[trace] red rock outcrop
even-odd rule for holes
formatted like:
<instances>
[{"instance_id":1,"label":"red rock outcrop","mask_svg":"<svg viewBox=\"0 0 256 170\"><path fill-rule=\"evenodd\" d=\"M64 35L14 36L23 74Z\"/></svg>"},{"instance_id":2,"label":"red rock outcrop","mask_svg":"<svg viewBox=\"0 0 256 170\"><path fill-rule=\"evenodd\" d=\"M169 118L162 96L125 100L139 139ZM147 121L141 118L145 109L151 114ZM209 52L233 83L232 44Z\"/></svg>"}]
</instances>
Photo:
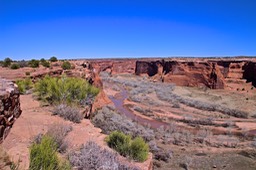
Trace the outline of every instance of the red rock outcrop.
<instances>
[{"instance_id":1,"label":"red rock outcrop","mask_svg":"<svg viewBox=\"0 0 256 170\"><path fill-rule=\"evenodd\" d=\"M242 69L244 70L243 75L243 77L241 78L246 79L247 82L251 82L254 87L256 87L256 62L248 62L244 64Z\"/></svg>"},{"instance_id":2,"label":"red rock outcrop","mask_svg":"<svg viewBox=\"0 0 256 170\"><path fill-rule=\"evenodd\" d=\"M88 60L93 70L98 73L106 71L112 74L132 73L138 75L147 75L155 81L169 82L181 86L204 87L215 89L237 89L237 87L243 87L251 88L252 85L256 87L256 60L253 58L244 58L240 57L240 58L195 58L173 58L159 59L155 58L149 59L106 59Z\"/></svg>"},{"instance_id":3,"label":"red rock outcrop","mask_svg":"<svg viewBox=\"0 0 256 170\"><path fill-rule=\"evenodd\" d=\"M4 80L5 79L0 79L0 142L4 141L3 140L7 135L15 121L20 115L22 111L21 112L20 105L19 92L16 85L10 81Z\"/></svg>"},{"instance_id":4,"label":"red rock outcrop","mask_svg":"<svg viewBox=\"0 0 256 170\"><path fill-rule=\"evenodd\" d=\"M125 73L132 73L132 75L135 71L136 66L135 68L136 60L134 59L101 59L97 60L89 60L90 63L93 69L96 73L99 73L103 71L106 71L112 74L116 74L116 73L120 74Z\"/></svg>"},{"instance_id":5,"label":"red rock outcrop","mask_svg":"<svg viewBox=\"0 0 256 170\"><path fill-rule=\"evenodd\" d=\"M158 60L159 61L136 61L136 69L135 74L137 75L146 74L156 80L173 83L180 86L195 86L197 87L204 86L215 89L224 88L225 83L224 82L224 78L221 73L220 69L216 63L202 62L186 62Z\"/></svg>"}]
</instances>

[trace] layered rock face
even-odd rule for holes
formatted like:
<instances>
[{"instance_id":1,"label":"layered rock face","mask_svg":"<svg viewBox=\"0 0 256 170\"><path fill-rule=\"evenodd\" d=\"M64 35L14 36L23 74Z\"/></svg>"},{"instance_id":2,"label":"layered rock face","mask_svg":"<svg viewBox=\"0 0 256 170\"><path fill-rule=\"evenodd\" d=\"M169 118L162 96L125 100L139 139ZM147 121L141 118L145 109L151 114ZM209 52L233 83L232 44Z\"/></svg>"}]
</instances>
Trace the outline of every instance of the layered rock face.
<instances>
[{"instance_id":1,"label":"layered rock face","mask_svg":"<svg viewBox=\"0 0 256 170\"><path fill-rule=\"evenodd\" d=\"M106 71L112 74L121 73L132 73L132 75L135 71L136 60L134 59L111 59L107 60L101 59L103 60L91 60L90 62L92 67L96 73L99 73L103 71Z\"/></svg>"},{"instance_id":2,"label":"layered rock face","mask_svg":"<svg viewBox=\"0 0 256 170\"><path fill-rule=\"evenodd\" d=\"M138 75L146 74L156 80L159 80L163 82L171 82L181 86L186 86L199 87L204 86L208 87L212 89L236 89L240 87L249 89L253 86L256 87L256 62L245 60L219 60L185 61L170 61L160 60L158 61L137 61L135 74Z\"/></svg>"},{"instance_id":3,"label":"layered rock face","mask_svg":"<svg viewBox=\"0 0 256 170\"><path fill-rule=\"evenodd\" d=\"M151 62L145 61L136 61L136 69L135 74L137 75L146 74L154 79L154 80L158 81L174 83L180 86L186 86L201 87L205 86L214 89L219 89L224 88L225 84L223 75L221 73L220 69L216 63L200 62L188 62L168 61L163 60L161 61L155 61Z\"/></svg>"},{"instance_id":4,"label":"layered rock face","mask_svg":"<svg viewBox=\"0 0 256 170\"><path fill-rule=\"evenodd\" d=\"M19 91L17 90L17 86L13 83L11 82L0 78L0 142L2 142L7 135L16 119L20 116L21 112L20 105Z\"/></svg>"},{"instance_id":5,"label":"layered rock face","mask_svg":"<svg viewBox=\"0 0 256 170\"><path fill-rule=\"evenodd\" d=\"M132 73L138 75L144 75L148 76L154 80L152 81L160 81L164 82L173 83L180 86L203 87L207 87L213 89L237 89L246 87L248 89L256 85L256 63L255 59L251 58L247 59L234 58L228 59L198 59L185 58L181 59L123 59L93 60L89 61L93 70L98 73L106 71L112 74Z\"/></svg>"}]
</instances>

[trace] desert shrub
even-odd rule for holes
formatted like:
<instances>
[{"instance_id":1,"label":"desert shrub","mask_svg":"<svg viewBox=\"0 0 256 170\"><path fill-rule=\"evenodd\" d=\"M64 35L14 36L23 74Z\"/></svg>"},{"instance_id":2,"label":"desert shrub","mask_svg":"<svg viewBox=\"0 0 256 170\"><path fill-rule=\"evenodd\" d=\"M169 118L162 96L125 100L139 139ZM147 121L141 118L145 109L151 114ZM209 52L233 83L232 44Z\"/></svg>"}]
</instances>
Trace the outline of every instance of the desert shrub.
<instances>
[{"instance_id":1,"label":"desert shrub","mask_svg":"<svg viewBox=\"0 0 256 170\"><path fill-rule=\"evenodd\" d=\"M114 153L105 149L103 149L94 142L90 141L88 142L82 146L79 152L74 152L69 155L69 160L73 166L74 167L81 170L101 169L108 170L137 170L138 168L133 166L129 166L128 164L121 163L118 159L117 154Z\"/></svg>"},{"instance_id":2,"label":"desert shrub","mask_svg":"<svg viewBox=\"0 0 256 170\"><path fill-rule=\"evenodd\" d=\"M173 91L163 91L163 90L159 88L159 90L156 90L156 93L159 99L165 101L172 102L176 102L184 104L188 106L203 110L210 111L216 111L232 116L240 118L248 118L248 113L244 111L233 109L228 108L224 106L209 103L195 100L186 98L184 98L173 93L171 92Z\"/></svg>"},{"instance_id":3,"label":"desert shrub","mask_svg":"<svg viewBox=\"0 0 256 170\"><path fill-rule=\"evenodd\" d=\"M217 144L214 145L221 146L222 146L230 148L234 148L238 146L239 140L238 138L234 136L232 137L231 137L227 135L218 135L216 139L217 139Z\"/></svg>"},{"instance_id":4,"label":"desert shrub","mask_svg":"<svg viewBox=\"0 0 256 170\"><path fill-rule=\"evenodd\" d=\"M48 60L51 62L55 62L59 60L54 56L53 56Z\"/></svg>"},{"instance_id":5,"label":"desert shrub","mask_svg":"<svg viewBox=\"0 0 256 170\"><path fill-rule=\"evenodd\" d=\"M29 66L27 61L23 60L15 62L21 67L19 68L28 67Z\"/></svg>"},{"instance_id":6,"label":"desert shrub","mask_svg":"<svg viewBox=\"0 0 256 170\"><path fill-rule=\"evenodd\" d=\"M64 61L61 66L63 70L67 70L71 69L71 63L68 61Z\"/></svg>"},{"instance_id":7,"label":"desert shrub","mask_svg":"<svg viewBox=\"0 0 256 170\"><path fill-rule=\"evenodd\" d=\"M43 137L40 143L39 144L35 143L34 142L30 148L30 162L29 169L32 170L56 170L71 169L67 164L69 163L65 162L65 163L59 160L56 150L57 150L57 146L53 139L51 137L47 136L43 136Z\"/></svg>"},{"instance_id":8,"label":"desert shrub","mask_svg":"<svg viewBox=\"0 0 256 170\"><path fill-rule=\"evenodd\" d=\"M155 139L154 131L151 129L143 126L122 115L118 114L111 106L104 106L102 109L95 112L91 120L94 125L102 129L103 133L109 134L113 131L120 131L128 135L130 135L134 138L137 136L141 136L142 138L148 142Z\"/></svg>"},{"instance_id":9,"label":"desert shrub","mask_svg":"<svg viewBox=\"0 0 256 170\"><path fill-rule=\"evenodd\" d=\"M41 65L47 68L51 67L50 66L50 62L47 61L43 59L40 60Z\"/></svg>"},{"instance_id":10,"label":"desert shrub","mask_svg":"<svg viewBox=\"0 0 256 170\"><path fill-rule=\"evenodd\" d=\"M20 67L18 64L14 63L12 64L11 64L10 68L13 69L19 69Z\"/></svg>"},{"instance_id":11,"label":"desert shrub","mask_svg":"<svg viewBox=\"0 0 256 170\"><path fill-rule=\"evenodd\" d=\"M175 108L180 108L180 107L179 103L173 103L172 107Z\"/></svg>"},{"instance_id":12,"label":"desert shrub","mask_svg":"<svg viewBox=\"0 0 256 170\"><path fill-rule=\"evenodd\" d=\"M212 126L213 125L218 126L218 124L214 123L212 119L210 118L193 119L183 118L185 119L180 120L180 121L188 124L192 126L201 125L208 125Z\"/></svg>"},{"instance_id":13,"label":"desert shrub","mask_svg":"<svg viewBox=\"0 0 256 170\"><path fill-rule=\"evenodd\" d=\"M255 136L252 142L252 147L256 148L256 138Z\"/></svg>"},{"instance_id":14,"label":"desert shrub","mask_svg":"<svg viewBox=\"0 0 256 170\"><path fill-rule=\"evenodd\" d=\"M72 126L70 126L65 124L57 123L58 124L53 124L49 127L47 132L46 135L51 137L55 142L57 146L57 150L62 153L63 152L65 152L68 146L68 142L65 139L66 135L72 130Z\"/></svg>"},{"instance_id":15,"label":"desert shrub","mask_svg":"<svg viewBox=\"0 0 256 170\"><path fill-rule=\"evenodd\" d=\"M2 64L3 67L9 67L11 65L12 61L10 58L5 58Z\"/></svg>"},{"instance_id":16,"label":"desert shrub","mask_svg":"<svg viewBox=\"0 0 256 170\"><path fill-rule=\"evenodd\" d=\"M29 61L28 64L30 67L35 68L39 67L39 62L40 64L39 60L38 60L33 59Z\"/></svg>"},{"instance_id":17,"label":"desert shrub","mask_svg":"<svg viewBox=\"0 0 256 170\"><path fill-rule=\"evenodd\" d=\"M136 137L136 138L132 140L130 147L131 157L135 160L141 162L145 161L148 157L149 147L141 137Z\"/></svg>"},{"instance_id":18,"label":"desert shrub","mask_svg":"<svg viewBox=\"0 0 256 170\"><path fill-rule=\"evenodd\" d=\"M74 78L63 76L60 78L45 76L44 78L38 81L35 85L35 92L38 97L42 100L51 103L51 104L56 103L64 103L62 102L69 103L78 103L89 95L95 96L99 93L99 89L89 84L86 80L79 78Z\"/></svg>"},{"instance_id":19,"label":"desert shrub","mask_svg":"<svg viewBox=\"0 0 256 170\"><path fill-rule=\"evenodd\" d=\"M18 86L18 88L21 94L27 93L25 92L33 87L33 85L32 80L30 78L26 78L22 80L18 80L15 82Z\"/></svg>"},{"instance_id":20,"label":"desert shrub","mask_svg":"<svg viewBox=\"0 0 256 170\"><path fill-rule=\"evenodd\" d=\"M255 118L256 118L256 113L255 113L250 117Z\"/></svg>"},{"instance_id":21,"label":"desert shrub","mask_svg":"<svg viewBox=\"0 0 256 170\"><path fill-rule=\"evenodd\" d=\"M46 61L44 58L41 58L40 61L42 63Z\"/></svg>"},{"instance_id":22,"label":"desert shrub","mask_svg":"<svg viewBox=\"0 0 256 170\"><path fill-rule=\"evenodd\" d=\"M65 104L60 104L55 107L53 111L53 115L57 115L65 119L66 120L72 121L72 122L76 123L80 123L83 118L83 116L77 108L73 106L74 107L70 106L69 106Z\"/></svg>"},{"instance_id":23,"label":"desert shrub","mask_svg":"<svg viewBox=\"0 0 256 170\"><path fill-rule=\"evenodd\" d=\"M111 133L110 134L106 139L108 146L114 149L118 152L123 156L128 156L132 158L134 160L142 162L146 160L148 156L149 149L148 144L146 144L142 137L136 137L135 139L131 140L131 136L125 134L119 131L115 131Z\"/></svg>"},{"instance_id":24,"label":"desert shrub","mask_svg":"<svg viewBox=\"0 0 256 170\"><path fill-rule=\"evenodd\" d=\"M146 111L146 110L138 106L134 106L133 109L136 111L144 114Z\"/></svg>"},{"instance_id":25,"label":"desert shrub","mask_svg":"<svg viewBox=\"0 0 256 170\"><path fill-rule=\"evenodd\" d=\"M138 112L143 114L144 115L149 116L153 116L153 114L152 110L148 109L150 108L145 109L138 106L134 106L133 109L134 110Z\"/></svg>"},{"instance_id":26,"label":"desert shrub","mask_svg":"<svg viewBox=\"0 0 256 170\"><path fill-rule=\"evenodd\" d=\"M126 135L123 133L119 131L115 131L111 133L106 139L108 146L114 149L119 152L122 156L125 156L130 155L130 151L131 137L132 136Z\"/></svg>"},{"instance_id":27,"label":"desert shrub","mask_svg":"<svg viewBox=\"0 0 256 170\"><path fill-rule=\"evenodd\" d=\"M171 150L161 149L160 149L155 152L154 153L154 159L158 160L161 161L159 160L166 162L168 162L170 158L172 158L173 153L172 152Z\"/></svg>"},{"instance_id":28,"label":"desert shrub","mask_svg":"<svg viewBox=\"0 0 256 170\"><path fill-rule=\"evenodd\" d=\"M206 129L202 129L198 131L196 135L196 140L201 143L203 143L207 140L208 140L209 137L212 137L212 132L210 130Z\"/></svg>"},{"instance_id":29,"label":"desert shrub","mask_svg":"<svg viewBox=\"0 0 256 170\"><path fill-rule=\"evenodd\" d=\"M5 170L17 170L19 169L19 165L20 165L18 161L17 163L12 161L9 156L5 151L3 147L1 145L0 148L0 169Z\"/></svg>"},{"instance_id":30,"label":"desert shrub","mask_svg":"<svg viewBox=\"0 0 256 170\"><path fill-rule=\"evenodd\" d=\"M30 162L29 169L35 170L37 169L41 169L45 170L50 169L57 169L58 167L58 159L56 151L56 145L53 140L52 138L48 137L44 136L46 137L43 137L40 144L32 144L31 148L30 149Z\"/></svg>"}]
</instances>

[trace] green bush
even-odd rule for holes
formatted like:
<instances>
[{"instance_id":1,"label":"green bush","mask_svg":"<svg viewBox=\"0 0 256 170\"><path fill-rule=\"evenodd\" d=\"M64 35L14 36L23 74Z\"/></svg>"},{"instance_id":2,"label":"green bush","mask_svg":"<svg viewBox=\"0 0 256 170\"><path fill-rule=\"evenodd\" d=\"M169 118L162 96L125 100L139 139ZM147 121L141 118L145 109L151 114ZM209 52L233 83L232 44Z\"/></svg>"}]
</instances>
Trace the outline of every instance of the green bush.
<instances>
[{"instance_id":1,"label":"green bush","mask_svg":"<svg viewBox=\"0 0 256 170\"><path fill-rule=\"evenodd\" d=\"M33 59L28 62L30 63L28 63L30 67L35 68L39 67L39 62L40 64L39 60L37 60Z\"/></svg>"},{"instance_id":2,"label":"green bush","mask_svg":"<svg viewBox=\"0 0 256 170\"><path fill-rule=\"evenodd\" d=\"M145 161L148 157L149 147L141 137L137 137L133 140L132 141L130 136L118 131L113 131L106 139L106 143L107 141L108 146L114 149L119 152L122 156L128 156L132 158L134 160L141 162Z\"/></svg>"},{"instance_id":3,"label":"green bush","mask_svg":"<svg viewBox=\"0 0 256 170\"><path fill-rule=\"evenodd\" d=\"M11 65L12 61L10 58L5 58L2 64L4 68L5 67L9 67Z\"/></svg>"},{"instance_id":4,"label":"green bush","mask_svg":"<svg viewBox=\"0 0 256 170\"><path fill-rule=\"evenodd\" d=\"M52 56L49 60L49 61L54 62L58 61L58 59L54 56Z\"/></svg>"},{"instance_id":5,"label":"green bush","mask_svg":"<svg viewBox=\"0 0 256 170\"><path fill-rule=\"evenodd\" d=\"M109 147L113 148L114 149L119 152L122 156L126 156L130 155L129 149L131 142L131 136L127 135L126 135L123 133L119 131L115 131L113 132L108 136L106 140Z\"/></svg>"},{"instance_id":6,"label":"green bush","mask_svg":"<svg viewBox=\"0 0 256 170\"><path fill-rule=\"evenodd\" d=\"M32 144L32 145L30 148L30 162L29 169L32 170L62 170L67 169L65 170L71 169L67 162L65 161L60 160L57 155L57 145L51 137L47 136L43 136L41 142L37 144L37 143Z\"/></svg>"},{"instance_id":7,"label":"green bush","mask_svg":"<svg viewBox=\"0 0 256 170\"><path fill-rule=\"evenodd\" d=\"M28 90L32 88L33 86L32 80L30 78L26 78L22 80L17 80L16 83L18 86L18 88L21 94L23 94Z\"/></svg>"},{"instance_id":8,"label":"green bush","mask_svg":"<svg viewBox=\"0 0 256 170\"><path fill-rule=\"evenodd\" d=\"M40 61L42 66L43 66L47 68L51 67L50 66L50 62L49 62L45 60L41 59Z\"/></svg>"},{"instance_id":9,"label":"green bush","mask_svg":"<svg viewBox=\"0 0 256 170\"><path fill-rule=\"evenodd\" d=\"M47 61L43 58L41 58L40 61L42 63Z\"/></svg>"},{"instance_id":10,"label":"green bush","mask_svg":"<svg viewBox=\"0 0 256 170\"><path fill-rule=\"evenodd\" d=\"M61 67L62 67L63 70L67 70L71 69L71 63L68 61L64 61Z\"/></svg>"},{"instance_id":11,"label":"green bush","mask_svg":"<svg viewBox=\"0 0 256 170\"><path fill-rule=\"evenodd\" d=\"M42 100L51 103L51 104L56 103L78 103L89 95L95 96L99 93L99 89L89 84L86 80L79 78L74 78L63 76L60 78L45 76L44 78L38 81L35 85L35 92L38 97Z\"/></svg>"},{"instance_id":12,"label":"green bush","mask_svg":"<svg viewBox=\"0 0 256 170\"><path fill-rule=\"evenodd\" d=\"M19 69L21 67L18 65L19 64L13 63L10 68L13 69Z\"/></svg>"},{"instance_id":13,"label":"green bush","mask_svg":"<svg viewBox=\"0 0 256 170\"><path fill-rule=\"evenodd\" d=\"M131 143L130 149L131 155L132 158L137 161L141 162L145 161L148 157L149 148L148 146L143 139L144 138L138 137L136 137Z\"/></svg>"}]
</instances>

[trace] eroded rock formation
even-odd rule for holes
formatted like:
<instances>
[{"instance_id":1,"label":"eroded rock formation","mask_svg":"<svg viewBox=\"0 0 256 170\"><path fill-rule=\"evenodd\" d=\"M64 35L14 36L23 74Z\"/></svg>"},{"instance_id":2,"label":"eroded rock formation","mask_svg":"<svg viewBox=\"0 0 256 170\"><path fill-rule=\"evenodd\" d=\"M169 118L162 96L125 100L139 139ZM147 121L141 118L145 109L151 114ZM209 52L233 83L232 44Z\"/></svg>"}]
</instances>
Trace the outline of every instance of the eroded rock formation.
<instances>
[{"instance_id":1,"label":"eroded rock formation","mask_svg":"<svg viewBox=\"0 0 256 170\"><path fill-rule=\"evenodd\" d=\"M147 75L155 81L160 81L164 82L173 83L180 86L203 87L207 87L213 89L237 89L245 87L248 89L256 85L256 63L255 59L251 58L244 58L212 59L184 58L174 59L124 59L90 60L91 66L94 71L98 73L105 71L109 72L111 74L115 74L130 73L138 75Z\"/></svg>"},{"instance_id":2,"label":"eroded rock formation","mask_svg":"<svg viewBox=\"0 0 256 170\"><path fill-rule=\"evenodd\" d=\"M19 92L16 85L10 81L4 80L5 79L0 79L0 142L4 141L3 140L7 135L16 119L20 116L21 112L20 105Z\"/></svg>"},{"instance_id":3,"label":"eroded rock formation","mask_svg":"<svg viewBox=\"0 0 256 170\"><path fill-rule=\"evenodd\" d=\"M220 69L216 63L202 62L187 62L171 61L167 61L164 60L160 61L136 61L136 69L135 74L137 75L146 74L154 79L159 81L166 82L174 83L181 86L189 86L198 87L205 86L214 89L219 89L224 88L225 84L223 74L222 75Z\"/></svg>"}]
</instances>

